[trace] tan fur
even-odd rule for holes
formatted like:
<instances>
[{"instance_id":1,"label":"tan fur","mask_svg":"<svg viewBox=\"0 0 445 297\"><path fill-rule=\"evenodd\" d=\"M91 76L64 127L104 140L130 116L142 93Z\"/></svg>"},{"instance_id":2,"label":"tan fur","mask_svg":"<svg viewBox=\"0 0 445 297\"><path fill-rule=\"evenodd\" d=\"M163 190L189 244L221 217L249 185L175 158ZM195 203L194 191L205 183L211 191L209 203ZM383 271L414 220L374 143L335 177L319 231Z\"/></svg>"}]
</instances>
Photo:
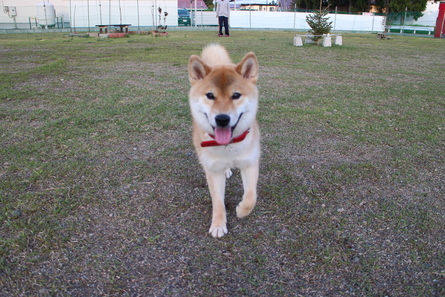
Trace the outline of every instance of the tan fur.
<instances>
[{"instance_id":1,"label":"tan fur","mask_svg":"<svg viewBox=\"0 0 445 297\"><path fill-rule=\"evenodd\" d=\"M258 76L258 64L255 54L251 52L246 55L239 64L233 64L226 50L221 45L208 45L203 51L200 57L194 55L189 58L189 78L191 85L189 99L193 120L193 141L200 161L205 171L208 185L212 199L213 209L212 222L209 232L215 239L223 236L227 233L226 220L226 213L224 201L225 189L225 179L231 176L231 168L239 168L242 176L244 192L243 198L237 207L237 216L241 218L249 215L255 206L257 197L256 190L258 174L260 151L260 133L256 118L258 95L256 84ZM220 146L208 147L201 147L201 141L213 140L208 134L214 135L214 129L218 124L216 119L218 115L224 115L230 118L228 126L232 128L232 139L242 134L250 128L249 132L243 141ZM207 94L213 94L214 99L209 99ZM240 98L235 98L235 94L241 94Z\"/></svg>"}]
</instances>

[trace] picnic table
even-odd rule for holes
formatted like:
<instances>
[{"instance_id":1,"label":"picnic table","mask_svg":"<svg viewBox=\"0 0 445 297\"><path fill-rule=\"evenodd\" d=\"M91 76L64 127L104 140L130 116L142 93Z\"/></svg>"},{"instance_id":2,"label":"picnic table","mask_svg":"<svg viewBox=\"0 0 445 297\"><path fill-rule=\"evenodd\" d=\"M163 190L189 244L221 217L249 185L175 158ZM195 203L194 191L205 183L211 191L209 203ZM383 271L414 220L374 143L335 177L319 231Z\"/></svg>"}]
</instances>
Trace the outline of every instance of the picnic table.
<instances>
[{"instance_id":1,"label":"picnic table","mask_svg":"<svg viewBox=\"0 0 445 297\"><path fill-rule=\"evenodd\" d=\"M111 27L118 28L120 29L118 29L120 33L128 33L128 27L132 26L130 25L132 24L112 24L108 25L94 25L99 28L100 32L100 34L105 33L105 34L108 33L108 28Z\"/></svg>"}]
</instances>

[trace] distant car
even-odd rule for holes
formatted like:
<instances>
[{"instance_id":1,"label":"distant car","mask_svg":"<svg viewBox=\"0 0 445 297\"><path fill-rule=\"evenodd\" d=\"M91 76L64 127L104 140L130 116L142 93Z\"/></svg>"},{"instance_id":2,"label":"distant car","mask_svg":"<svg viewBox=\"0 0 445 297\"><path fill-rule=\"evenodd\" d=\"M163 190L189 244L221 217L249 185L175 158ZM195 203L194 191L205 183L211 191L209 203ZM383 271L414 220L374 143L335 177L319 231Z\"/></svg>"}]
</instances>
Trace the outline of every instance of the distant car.
<instances>
[{"instance_id":1,"label":"distant car","mask_svg":"<svg viewBox=\"0 0 445 297\"><path fill-rule=\"evenodd\" d=\"M178 26L182 25L187 26L191 26L191 17L190 12L186 9L178 9Z\"/></svg>"}]
</instances>

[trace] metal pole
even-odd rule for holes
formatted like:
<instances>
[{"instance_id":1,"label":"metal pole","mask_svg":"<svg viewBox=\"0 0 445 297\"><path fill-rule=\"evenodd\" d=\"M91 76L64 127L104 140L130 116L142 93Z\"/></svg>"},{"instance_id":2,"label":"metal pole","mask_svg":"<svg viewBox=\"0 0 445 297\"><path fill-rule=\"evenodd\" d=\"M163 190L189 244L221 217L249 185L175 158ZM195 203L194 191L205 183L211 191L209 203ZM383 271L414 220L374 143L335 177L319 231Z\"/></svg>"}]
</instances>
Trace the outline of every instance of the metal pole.
<instances>
[{"instance_id":1,"label":"metal pole","mask_svg":"<svg viewBox=\"0 0 445 297\"><path fill-rule=\"evenodd\" d=\"M122 18L121 5L121 1L119 0L119 8L120 20L120 24L122 24Z\"/></svg>"},{"instance_id":2,"label":"metal pole","mask_svg":"<svg viewBox=\"0 0 445 297\"><path fill-rule=\"evenodd\" d=\"M406 20L407 11L407 7L406 6L404 17L402 28L402 32L400 33L403 33L404 28Z\"/></svg>"},{"instance_id":3,"label":"metal pole","mask_svg":"<svg viewBox=\"0 0 445 297\"><path fill-rule=\"evenodd\" d=\"M99 5L100 17L100 24L103 24L102 19L101 7L101 3L99 1Z\"/></svg>"},{"instance_id":4,"label":"metal pole","mask_svg":"<svg viewBox=\"0 0 445 297\"><path fill-rule=\"evenodd\" d=\"M71 24L72 20L72 15L71 6L72 8L71 4L71 0L69 0L69 7L70 5L69 12L70 26L70 32L72 32L72 28Z\"/></svg>"},{"instance_id":5,"label":"metal pole","mask_svg":"<svg viewBox=\"0 0 445 297\"><path fill-rule=\"evenodd\" d=\"M154 9L154 5L152 5L152 11L151 9L152 15L153 29L155 26L155 22Z\"/></svg>"},{"instance_id":6,"label":"metal pole","mask_svg":"<svg viewBox=\"0 0 445 297\"><path fill-rule=\"evenodd\" d=\"M44 3L43 7L44 5L45 19L45 28L48 29L47 17L46 8L45 1Z\"/></svg>"},{"instance_id":7,"label":"metal pole","mask_svg":"<svg viewBox=\"0 0 445 297\"><path fill-rule=\"evenodd\" d=\"M140 26L139 11L139 0L137 0L137 11L138 25L138 30L139 32L140 28L139 26Z\"/></svg>"},{"instance_id":8,"label":"metal pole","mask_svg":"<svg viewBox=\"0 0 445 297\"><path fill-rule=\"evenodd\" d=\"M337 11L337 7L336 5L335 10L334 25L333 30L335 30L336 23Z\"/></svg>"},{"instance_id":9,"label":"metal pole","mask_svg":"<svg viewBox=\"0 0 445 297\"><path fill-rule=\"evenodd\" d=\"M87 0L87 8L88 22L88 32L90 32L90 17L89 4L89 0Z\"/></svg>"},{"instance_id":10,"label":"metal pole","mask_svg":"<svg viewBox=\"0 0 445 297\"><path fill-rule=\"evenodd\" d=\"M75 4L74 11L74 17L73 21L74 27L74 33L76 33L76 26L75 22L76 14L76 6Z\"/></svg>"}]
</instances>

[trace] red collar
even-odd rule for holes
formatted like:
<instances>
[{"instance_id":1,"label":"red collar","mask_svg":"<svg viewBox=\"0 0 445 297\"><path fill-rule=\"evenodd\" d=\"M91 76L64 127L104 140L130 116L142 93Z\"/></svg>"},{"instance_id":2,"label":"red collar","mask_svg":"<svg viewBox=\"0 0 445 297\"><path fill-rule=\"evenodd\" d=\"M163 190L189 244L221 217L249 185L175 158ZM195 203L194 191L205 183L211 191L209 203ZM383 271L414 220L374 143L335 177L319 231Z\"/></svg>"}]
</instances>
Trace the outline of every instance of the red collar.
<instances>
[{"instance_id":1,"label":"red collar","mask_svg":"<svg viewBox=\"0 0 445 297\"><path fill-rule=\"evenodd\" d=\"M229 144L237 143L243 141L249 132L251 130L249 129L244 132L244 133L237 137L233 138L231 142ZM210 140L211 141L205 141L201 142L201 147L222 146L219 144L214 140ZM209 136L213 138L214 139L214 136L209 134Z\"/></svg>"}]
</instances>

